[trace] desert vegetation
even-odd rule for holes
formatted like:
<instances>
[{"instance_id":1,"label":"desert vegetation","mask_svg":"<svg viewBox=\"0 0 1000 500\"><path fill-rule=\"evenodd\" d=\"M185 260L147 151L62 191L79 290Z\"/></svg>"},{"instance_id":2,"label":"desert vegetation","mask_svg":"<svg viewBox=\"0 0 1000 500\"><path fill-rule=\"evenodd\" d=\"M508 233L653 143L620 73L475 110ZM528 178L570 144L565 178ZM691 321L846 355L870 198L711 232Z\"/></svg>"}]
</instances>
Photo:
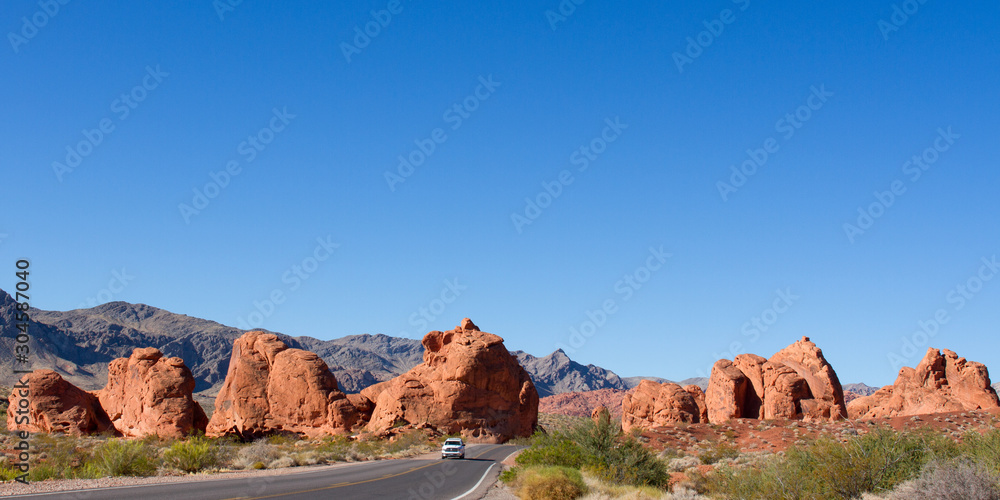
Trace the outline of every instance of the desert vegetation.
<instances>
[{"instance_id":1,"label":"desert vegetation","mask_svg":"<svg viewBox=\"0 0 1000 500\"><path fill-rule=\"evenodd\" d=\"M51 479L88 479L119 476L150 476L278 468L405 457L435 451L438 441L421 432L415 431L399 435L390 440L363 437L358 439L336 436L315 440L302 440L296 435L277 434L250 442L242 442L229 438L212 438L197 436L181 439L165 439L154 437L132 440L107 436L74 436L58 434L38 434L32 437L33 455L29 481L40 481ZM0 459L0 480L9 481L19 474L9 464L7 456Z\"/></svg>"},{"instance_id":2,"label":"desert vegetation","mask_svg":"<svg viewBox=\"0 0 1000 500\"><path fill-rule=\"evenodd\" d=\"M928 428L898 430L880 426L848 438L827 435L801 439L788 449L776 452L742 450L728 438L702 443L688 451L668 448L657 454L644 444L645 437L636 433L626 434L605 415L597 421L583 421L571 428L533 436L528 447L516 459L516 465L500 477L522 499L703 498L734 499L787 499L791 500L864 498L869 500L938 499L1000 499L1000 429L993 427L971 429L960 435Z\"/></svg>"}]
</instances>

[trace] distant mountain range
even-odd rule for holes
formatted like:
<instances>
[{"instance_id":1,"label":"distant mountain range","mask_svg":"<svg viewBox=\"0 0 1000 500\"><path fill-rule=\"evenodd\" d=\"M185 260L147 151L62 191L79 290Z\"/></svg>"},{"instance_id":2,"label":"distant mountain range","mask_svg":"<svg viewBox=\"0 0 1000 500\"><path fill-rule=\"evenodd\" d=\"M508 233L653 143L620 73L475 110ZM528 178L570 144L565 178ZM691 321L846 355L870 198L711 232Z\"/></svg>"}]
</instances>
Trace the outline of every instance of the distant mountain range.
<instances>
[{"instance_id":1,"label":"distant mountain range","mask_svg":"<svg viewBox=\"0 0 1000 500\"><path fill-rule=\"evenodd\" d=\"M875 393L880 387L875 387L869 386L863 383L851 383L849 384L845 384L842 386L843 390L852 392L860 396L867 396Z\"/></svg>"},{"instance_id":2,"label":"distant mountain range","mask_svg":"<svg viewBox=\"0 0 1000 500\"><path fill-rule=\"evenodd\" d=\"M96 307L62 312L32 309L29 329L32 340L32 368L47 368L55 370L72 383L87 390L101 389L107 382L107 365L112 359L129 356L136 347L156 347L169 356L180 356L191 370L196 382L196 390L203 398L216 393L225 378L234 340L246 331L215 322L174 313L148 305L111 302ZM368 334L354 335L332 340L321 340L306 336L294 337L275 332L290 347L313 351L327 362L344 392L352 393L405 372L422 361L423 349L420 340ZM636 386L644 377L622 378L613 372L593 365L582 365L573 361L560 349L540 359L522 351L512 351L533 379L540 396L603 389L625 390ZM15 321L16 304L9 294L0 289L0 349L8 353L13 352L14 340L18 332ZM11 386L16 380L12 362L0 363L0 385ZM667 380L648 376L659 383Z\"/></svg>"}]
</instances>

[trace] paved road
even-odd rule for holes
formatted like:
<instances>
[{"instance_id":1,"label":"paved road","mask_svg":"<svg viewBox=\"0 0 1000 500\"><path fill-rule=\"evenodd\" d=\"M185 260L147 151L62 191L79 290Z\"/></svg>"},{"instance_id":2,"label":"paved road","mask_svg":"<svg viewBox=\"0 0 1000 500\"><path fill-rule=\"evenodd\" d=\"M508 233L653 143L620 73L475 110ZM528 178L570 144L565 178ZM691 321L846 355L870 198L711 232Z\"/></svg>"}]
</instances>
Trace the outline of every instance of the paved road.
<instances>
[{"instance_id":1,"label":"paved road","mask_svg":"<svg viewBox=\"0 0 1000 500\"><path fill-rule=\"evenodd\" d=\"M317 499L394 499L407 500L468 499L479 498L496 476L501 461L519 448L511 445L468 445L465 460L415 459L384 460L337 467L328 467L282 475L236 479L224 479L100 489L17 496L12 498L47 500L63 499L110 500L176 500L260 500L269 499L292 500Z\"/></svg>"}]
</instances>

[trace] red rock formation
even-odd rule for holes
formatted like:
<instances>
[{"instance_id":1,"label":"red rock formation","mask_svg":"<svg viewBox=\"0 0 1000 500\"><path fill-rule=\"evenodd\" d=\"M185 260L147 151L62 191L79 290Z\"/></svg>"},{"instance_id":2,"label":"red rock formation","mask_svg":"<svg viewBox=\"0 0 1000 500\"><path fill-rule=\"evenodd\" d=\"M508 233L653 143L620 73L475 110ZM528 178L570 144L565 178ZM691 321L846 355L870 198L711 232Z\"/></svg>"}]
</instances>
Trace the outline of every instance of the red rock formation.
<instances>
[{"instance_id":1,"label":"red rock formation","mask_svg":"<svg viewBox=\"0 0 1000 500\"><path fill-rule=\"evenodd\" d=\"M743 415L748 418L763 419L763 404L765 392L764 371L764 365L767 361L767 359L757 355L748 353L737 355L733 361L733 365L745 374L751 384L747 391L743 407Z\"/></svg>"},{"instance_id":2,"label":"red rock formation","mask_svg":"<svg viewBox=\"0 0 1000 500\"><path fill-rule=\"evenodd\" d=\"M697 385L689 385L684 386L684 390L689 393L693 397L698 408L698 418L695 422L705 423L709 422L708 417L705 392Z\"/></svg>"},{"instance_id":3,"label":"red rock formation","mask_svg":"<svg viewBox=\"0 0 1000 500\"><path fill-rule=\"evenodd\" d=\"M1000 400L991 385L987 368L982 363L966 361L951 350L930 348L916 368L905 367L901 369L894 384L880 389L871 395L857 398L847 406L851 418L875 418L982 409L1000 408Z\"/></svg>"},{"instance_id":4,"label":"red rock formation","mask_svg":"<svg viewBox=\"0 0 1000 500\"><path fill-rule=\"evenodd\" d=\"M846 405L841 384L833 368L825 359L821 350L808 337L804 337L800 340L783 349L770 358L770 362L779 362L791 368L806 381L811 398L801 398L815 400L802 403L805 418L824 419L838 419L847 417Z\"/></svg>"},{"instance_id":5,"label":"red rock formation","mask_svg":"<svg viewBox=\"0 0 1000 500\"><path fill-rule=\"evenodd\" d=\"M698 390L695 394L675 383L669 382L661 384L647 380L642 380L633 393L624 395L622 402L622 429L627 433L633 428L646 428L674 424L682 422L693 423L702 422L701 417L702 412L695 395L701 392L697 386L687 386Z\"/></svg>"},{"instance_id":6,"label":"red rock formation","mask_svg":"<svg viewBox=\"0 0 1000 500\"><path fill-rule=\"evenodd\" d=\"M732 362L724 359L717 362L713 368L706 397L709 422L720 423L734 418L773 419L780 418L813 420L818 419L830 420L843 418L847 416L843 390L834 370L825 359L820 349L807 336L778 352L768 360L754 354L741 354Z\"/></svg>"},{"instance_id":7,"label":"red rock formation","mask_svg":"<svg viewBox=\"0 0 1000 500\"><path fill-rule=\"evenodd\" d=\"M504 346L502 337L482 332L467 317L458 328L445 332L431 331L422 340L425 349L423 363L396 378L365 389L361 395L375 402L375 408L367 429L375 432L383 432L397 425L427 423L446 433L460 433L468 439L484 442L503 442L515 436L530 436L537 424L538 396L530 377Z\"/></svg>"},{"instance_id":8,"label":"red rock formation","mask_svg":"<svg viewBox=\"0 0 1000 500\"><path fill-rule=\"evenodd\" d=\"M539 402L539 413L544 413L585 417L591 415L593 409L602 406L608 409L612 417L618 417L622 414L621 406L623 397L627 391L616 389L601 389L597 390L556 394L541 398Z\"/></svg>"},{"instance_id":9,"label":"red rock formation","mask_svg":"<svg viewBox=\"0 0 1000 500\"><path fill-rule=\"evenodd\" d=\"M204 432L208 419L201 407L192 397L195 381L182 359L177 357L164 358L162 352L155 348L135 348L130 357L116 359L109 364L108 385L96 393L101 405L116 429L125 437L142 437L148 435L158 435L164 437L182 437L196 430Z\"/></svg>"},{"instance_id":10,"label":"red rock formation","mask_svg":"<svg viewBox=\"0 0 1000 500\"><path fill-rule=\"evenodd\" d=\"M606 419L610 420L611 415L608 409L604 406L598 406L592 411L591 416L592 421L596 424L599 424L602 419Z\"/></svg>"},{"instance_id":11,"label":"red rock formation","mask_svg":"<svg viewBox=\"0 0 1000 500\"><path fill-rule=\"evenodd\" d=\"M795 370L783 364L769 361L764 364L764 392L762 417L766 419L793 419L802 415L801 401L810 397L809 387L805 379L800 376Z\"/></svg>"},{"instance_id":12,"label":"red rock formation","mask_svg":"<svg viewBox=\"0 0 1000 500\"><path fill-rule=\"evenodd\" d=\"M714 364L706 393L707 410L709 421L713 423L720 423L735 418L742 418L746 413L746 395L751 384L747 376L728 359L721 359Z\"/></svg>"},{"instance_id":13,"label":"red rock formation","mask_svg":"<svg viewBox=\"0 0 1000 500\"><path fill-rule=\"evenodd\" d=\"M101 407L96 396L81 389L66 381L55 371L44 369L34 371L22 378L9 395L9 406L7 412L7 429L12 430L22 430L30 432L61 433L76 435L90 434L113 430L110 420ZM19 387L22 381L28 388ZM24 416L29 418L29 422L24 422ZM27 413L17 412L26 409Z\"/></svg>"},{"instance_id":14,"label":"red rock formation","mask_svg":"<svg viewBox=\"0 0 1000 500\"><path fill-rule=\"evenodd\" d=\"M232 433L249 436L278 431L298 432L313 437L324 434L349 432L358 419L357 410L337 387L337 382L325 362L314 353L298 349L291 349L273 334L252 330L235 341L228 372L224 384L217 397L215 410L207 430L207 435L216 436Z\"/></svg>"}]
</instances>

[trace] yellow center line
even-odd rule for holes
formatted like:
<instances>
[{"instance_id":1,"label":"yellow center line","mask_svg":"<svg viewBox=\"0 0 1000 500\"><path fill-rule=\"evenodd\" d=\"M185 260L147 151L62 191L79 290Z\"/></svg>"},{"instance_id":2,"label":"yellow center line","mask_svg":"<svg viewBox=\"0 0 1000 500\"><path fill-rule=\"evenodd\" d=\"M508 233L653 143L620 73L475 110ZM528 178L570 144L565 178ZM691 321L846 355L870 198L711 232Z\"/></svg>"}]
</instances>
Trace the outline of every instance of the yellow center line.
<instances>
[{"instance_id":1,"label":"yellow center line","mask_svg":"<svg viewBox=\"0 0 1000 500\"><path fill-rule=\"evenodd\" d=\"M410 469L402 472L365 480L350 482L337 483L329 486L300 491L261 496L253 497L235 497L225 500L260 500L280 497L285 496L296 495L321 491L367 483L396 477L420 470L434 465L441 462L434 461L428 464ZM472 458L478 458L494 449L497 445L493 446Z\"/></svg>"}]
</instances>

